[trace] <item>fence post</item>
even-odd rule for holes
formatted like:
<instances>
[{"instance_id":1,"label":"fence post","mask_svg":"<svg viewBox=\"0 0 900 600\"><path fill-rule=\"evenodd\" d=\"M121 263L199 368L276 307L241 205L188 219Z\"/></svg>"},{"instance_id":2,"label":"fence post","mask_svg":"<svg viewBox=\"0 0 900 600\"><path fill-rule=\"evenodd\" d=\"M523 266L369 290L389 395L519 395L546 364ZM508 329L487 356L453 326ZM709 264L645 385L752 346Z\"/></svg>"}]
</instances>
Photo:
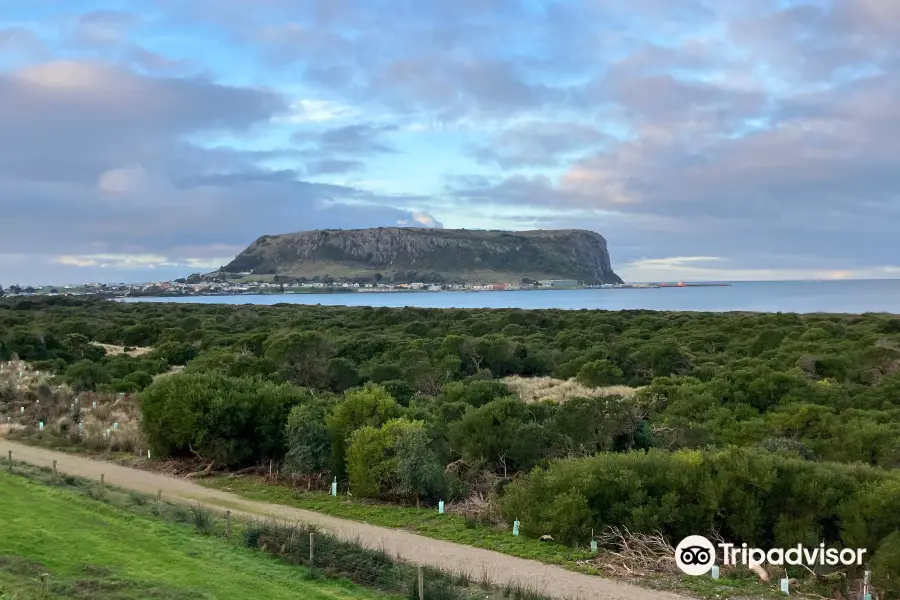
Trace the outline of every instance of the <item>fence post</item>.
<instances>
[{"instance_id":1,"label":"fence post","mask_svg":"<svg viewBox=\"0 0 900 600\"><path fill-rule=\"evenodd\" d=\"M53 476L54 480L57 479L58 475L57 464L57 460L53 460L52 467Z\"/></svg>"},{"instance_id":2,"label":"fence post","mask_svg":"<svg viewBox=\"0 0 900 600\"><path fill-rule=\"evenodd\" d=\"M311 566L314 565L314 533L311 532L309 535L309 561Z\"/></svg>"},{"instance_id":3,"label":"fence post","mask_svg":"<svg viewBox=\"0 0 900 600\"><path fill-rule=\"evenodd\" d=\"M11 474L12 472L12 467L13 463L12 458L12 452L10 449L8 452L8 469Z\"/></svg>"},{"instance_id":4,"label":"fence post","mask_svg":"<svg viewBox=\"0 0 900 600\"><path fill-rule=\"evenodd\" d=\"M43 596L47 595L50 591L50 577L49 573L44 573L40 575L41 579L41 595Z\"/></svg>"},{"instance_id":5,"label":"fence post","mask_svg":"<svg viewBox=\"0 0 900 600\"><path fill-rule=\"evenodd\" d=\"M100 477L100 486L101 494L104 490L105 480L105 474L101 474Z\"/></svg>"},{"instance_id":6,"label":"fence post","mask_svg":"<svg viewBox=\"0 0 900 600\"><path fill-rule=\"evenodd\" d=\"M423 568L420 564L418 567L418 592L419 600L424 600L424 579Z\"/></svg>"},{"instance_id":7,"label":"fence post","mask_svg":"<svg viewBox=\"0 0 900 600\"><path fill-rule=\"evenodd\" d=\"M226 537L230 539L231 533L231 512L230 510L226 510Z\"/></svg>"},{"instance_id":8,"label":"fence post","mask_svg":"<svg viewBox=\"0 0 900 600\"><path fill-rule=\"evenodd\" d=\"M160 488L158 491L156 503L157 507L157 515L161 515L161 505L162 491Z\"/></svg>"}]
</instances>

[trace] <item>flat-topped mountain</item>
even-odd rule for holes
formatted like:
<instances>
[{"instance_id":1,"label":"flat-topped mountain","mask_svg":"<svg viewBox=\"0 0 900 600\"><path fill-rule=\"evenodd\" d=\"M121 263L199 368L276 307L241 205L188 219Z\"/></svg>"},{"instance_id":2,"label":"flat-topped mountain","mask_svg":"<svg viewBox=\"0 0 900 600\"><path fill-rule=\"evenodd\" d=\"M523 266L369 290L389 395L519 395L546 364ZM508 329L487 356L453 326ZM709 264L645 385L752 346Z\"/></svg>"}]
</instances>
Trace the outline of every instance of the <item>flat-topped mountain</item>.
<instances>
[{"instance_id":1,"label":"flat-topped mountain","mask_svg":"<svg viewBox=\"0 0 900 600\"><path fill-rule=\"evenodd\" d=\"M385 227L353 230L321 230L260 237L220 271L227 273L252 273L256 275L279 275L297 278L303 277L362 278L368 277L389 279L399 274L406 280L461 282L517 282L522 279L568 279L590 284L623 282L612 270L606 240L600 234L584 230L493 231L454 229Z\"/></svg>"}]
</instances>

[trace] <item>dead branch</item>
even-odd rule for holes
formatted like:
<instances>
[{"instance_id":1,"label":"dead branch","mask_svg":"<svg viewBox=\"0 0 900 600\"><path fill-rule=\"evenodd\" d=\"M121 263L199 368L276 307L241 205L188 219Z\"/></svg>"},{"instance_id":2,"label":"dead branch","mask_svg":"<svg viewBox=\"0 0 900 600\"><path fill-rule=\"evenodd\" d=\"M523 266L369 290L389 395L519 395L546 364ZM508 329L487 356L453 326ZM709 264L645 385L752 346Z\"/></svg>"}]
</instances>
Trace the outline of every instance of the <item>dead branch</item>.
<instances>
[{"instance_id":1,"label":"dead branch","mask_svg":"<svg viewBox=\"0 0 900 600\"><path fill-rule=\"evenodd\" d=\"M240 475L257 474L261 472L263 468L258 465L254 465L256 466L247 467L234 472L233 475Z\"/></svg>"},{"instance_id":2,"label":"dead branch","mask_svg":"<svg viewBox=\"0 0 900 600\"><path fill-rule=\"evenodd\" d=\"M770 577L768 573L761 564L750 564L749 569L755 572L763 582L770 583Z\"/></svg>"},{"instance_id":3,"label":"dead branch","mask_svg":"<svg viewBox=\"0 0 900 600\"><path fill-rule=\"evenodd\" d=\"M192 454L201 462L204 462L202 457L198 452L194 450L192 446L189 441L189 449Z\"/></svg>"},{"instance_id":4,"label":"dead branch","mask_svg":"<svg viewBox=\"0 0 900 600\"><path fill-rule=\"evenodd\" d=\"M184 478L198 478L205 477L210 475L215 464L215 460L207 465L205 469L187 474Z\"/></svg>"},{"instance_id":5,"label":"dead branch","mask_svg":"<svg viewBox=\"0 0 900 600\"><path fill-rule=\"evenodd\" d=\"M649 534L632 533L625 527L608 527L604 533L597 537L598 543L608 550L603 554L603 558L608 564L603 565L614 571L624 571L630 574L640 571L675 572L677 568L674 559L674 548L659 531ZM610 559L615 559L615 566L610 563Z\"/></svg>"}]
</instances>

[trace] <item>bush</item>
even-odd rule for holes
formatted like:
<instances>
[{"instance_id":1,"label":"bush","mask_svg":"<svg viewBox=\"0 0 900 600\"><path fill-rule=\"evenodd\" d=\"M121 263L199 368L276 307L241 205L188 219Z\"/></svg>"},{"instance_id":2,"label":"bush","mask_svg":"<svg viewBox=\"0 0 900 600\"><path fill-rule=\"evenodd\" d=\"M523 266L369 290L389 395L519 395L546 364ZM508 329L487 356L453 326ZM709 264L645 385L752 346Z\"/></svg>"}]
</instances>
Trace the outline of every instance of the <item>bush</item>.
<instances>
[{"instance_id":1,"label":"bush","mask_svg":"<svg viewBox=\"0 0 900 600\"><path fill-rule=\"evenodd\" d=\"M330 434L326 424L329 414L328 404L310 395L302 399L302 403L292 408L288 418L285 432L287 449L284 468L287 474L298 477L306 477L309 482L313 476L327 470L332 453Z\"/></svg>"},{"instance_id":2,"label":"bush","mask_svg":"<svg viewBox=\"0 0 900 600\"><path fill-rule=\"evenodd\" d=\"M142 427L155 454L188 456L193 452L222 466L236 466L271 458L280 458L285 453L284 432L285 422L291 408L302 396L304 391L288 384L276 384L259 379L229 377L216 372L205 374L178 374L159 379L139 396L143 416Z\"/></svg>"},{"instance_id":3,"label":"bush","mask_svg":"<svg viewBox=\"0 0 900 600\"><path fill-rule=\"evenodd\" d=\"M194 345L182 342L170 341L157 346L148 356L151 358L164 360L168 365L184 365L195 357L199 351Z\"/></svg>"},{"instance_id":4,"label":"bush","mask_svg":"<svg viewBox=\"0 0 900 600\"><path fill-rule=\"evenodd\" d=\"M554 408L544 404L526 404L514 396L491 401L478 408L469 408L462 419L452 424L449 434L450 442L468 464L483 464L492 470L507 473L511 471L528 470L552 452L554 432L543 425Z\"/></svg>"},{"instance_id":5,"label":"bush","mask_svg":"<svg viewBox=\"0 0 900 600\"><path fill-rule=\"evenodd\" d=\"M621 383L623 378L622 370L608 360L602 359L587 363L578 371L577 380L584 385L593 387L608 386L615 385Z\"/></svg>"},{"instance_id":6,"label":"bush","mask_svg":"<svg viewBox=\"0 0 900 600\"><path fill-rule=\"evenodd\" d=\"M304 386L319 388L328 387L330 377L329 362L333 354L333 349L327 338L318 331L292 331L287 333L274 335L265 342L265 357L275 365L285 380Z\"/></svg>"},{"instance_id":7,"label":"bush","mask_svg":"<svg viewBox=\"0 0 900 600\"><path fill-rule=\"evenodd\" d=\"M403 419L393 419L380 428L364 427L353 432L348 444L347 469L352 489L357 496L388 499L418 500L423 496L439 495L443 487L443 472L433 452L429 447L429 442L423 422Z\"/></svg>"},{"instance_id":8,"label":"bush","mask_svg":"<svg viewBox=\"0 0 900 600\"><path fill-rule=\"evenodd\" d=\"M735 448L713 451L602 453L588 458L557 460L546 468L538 468L508 487L502 509L508 520L519 519L525 533L536 535L547 533L567 542L584 541L591 529L602 530L608 526L625 527L632 531L648 533L660 531L672 542L689 535L717 531L729 541L767 547L785 547L801 544L816 545L821 541L868 548L895 528L896 518L888 500L877 501L882 513L869 504L884 496L885 489L878 485L896 485L896 475L869 467L812 463L754 450ZM856 525L848 515L856 511L866 523Z\"/></svg>"},{"instance_id":9,"label":"bush","mask_svg":"<svg viewBox=\"0 0 900 600\"><path fill-rule=\"evenodd\" d=\"M401 408L382 386L370 384L363 388L349 391L344 396L343 400L338 403L327 422L331 437L332 459L331 470L341 479L346 472L345 460L347 443L353 431L365 426L378 427L401 414Z\"/></svg>"},{"instance_id":10,"label":"bush","mask_svg":"<svg viewBox=\"0 0 900 600\"><path fill-rule=\"evenodd\" d=\"M881 541L880 547L871 564L873 571L873 584L880 590L884 592L886 598L900 598L900 531L895 531Z\"/></svg>"}]
</instances>

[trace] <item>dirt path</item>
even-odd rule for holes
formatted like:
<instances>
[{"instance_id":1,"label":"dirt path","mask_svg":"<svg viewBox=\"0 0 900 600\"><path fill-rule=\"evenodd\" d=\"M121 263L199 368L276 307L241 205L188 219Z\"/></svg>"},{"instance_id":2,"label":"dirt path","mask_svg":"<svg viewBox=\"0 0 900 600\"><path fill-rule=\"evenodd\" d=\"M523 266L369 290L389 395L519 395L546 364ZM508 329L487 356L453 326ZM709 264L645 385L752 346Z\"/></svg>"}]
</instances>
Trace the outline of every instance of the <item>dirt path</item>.
<instances>
[{"instance_id":1,"label":"dirt path","mask_svg":"<svg viewBox=\"0 0 900 600\"><path fill-rule=\"evenodd\" d=\"M0 458L5 466L8 451L13 451L13 461L48 467L57 459L59 472L79 477L99 480L102 473L108 485L155 495L161 489L165 498L174 501L199 502L212 508L229 509L236 515L272 517L289 521L303 521L314 524L342 538L375 548L383 548L391 554L411 562L458 572L467 572L478 578L484 575L496 584L514 583L529 587L560 600L588 599L621 600L685 600L685 597L671 593L645 589L628 584L573 572L558 567L495 552L424 537L405 531L379 527L331 517L300 509L248 500L226 492L205 488L188 480L174 478L87 458L14 443L0 437Z\"/></svg>"}]
</instances>

